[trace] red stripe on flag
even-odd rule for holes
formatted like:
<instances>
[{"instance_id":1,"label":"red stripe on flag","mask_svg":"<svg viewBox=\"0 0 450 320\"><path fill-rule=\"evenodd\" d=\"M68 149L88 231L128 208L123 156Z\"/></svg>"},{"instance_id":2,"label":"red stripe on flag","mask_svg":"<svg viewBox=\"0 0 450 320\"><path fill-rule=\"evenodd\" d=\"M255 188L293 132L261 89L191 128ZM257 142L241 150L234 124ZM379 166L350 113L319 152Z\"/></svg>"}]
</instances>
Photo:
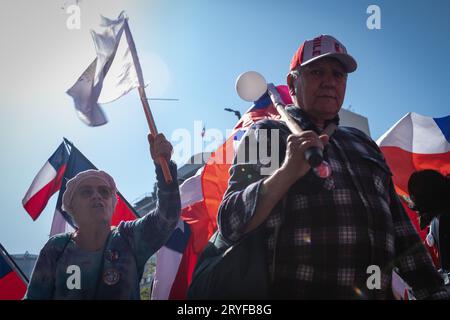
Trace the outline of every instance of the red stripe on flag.
<instances>
[{"instance_id":1,"label":"red stripe on flag","mask_svg":"<svg viewBox=\"0 0 450 320\"><path fill-rule=\"evenodd\" d=\"M202 187L203 197L210 221L214 222L213 228L216 228L217 213L224 194L228 186L229 174L229 169L234 158L233 135L229 139L212 154L204 168L201 179ZM228 161L227 159L232 159Z\"/></svg>"},{"instance_id":2,"label":"red stripe on flag","mask_svg":"<svg viewBox=\"0 0 450 320\"><path fill-rule=\"evenodd\" d=\"M0 300L21 300L24 296L26 292L27 287L17 274L13 271L0 278Z\"/></svg>"},{"instance_id":3,"label":"red stripe on flag","mask_svg":"<svg viewBox=\"0 0 450 320\"><path fill-rule=\"evenodd\" d=\"M185 207L182 210L181 218L188 224L191 231L191 237L193 245L193 249L195 253L199 254L203 250L207 243L210 238L215 231L217 227L216 218L212 219L208 216L208 212L205 205L205 201L201 200Z\"/></svg>"},{"instance_id":4,"label":"red stripe on flag","mask_svg":"<svg viewBox=\"0 0 450 320\"><path fill-rule=\"evenodd\" d=\"M46 206L49 200L54 193L60 190L64 174L66 167L66 163L62 166L61 166L55 178L52 180L41 189L37 192L23 205L26 210L33 220L37 219Z\"/></svg>"},{"instance_id":5,"label":"red stripe on flag","mask_svg":"<svg viewBox=\"0 0 450 320\"><path fill-rule=\"evenodd\" d=\"M429 169L434 169L439 171L443 174L450 174L450 152L437 154L419 154L406 151L398 147L390 146L383 146L381 149L389 166L394 174L393 180L399 194L404 195L408 195L407 185L409 178L414 171Z\"/></svg>"},{"instance_id":6,"label":"red stripe on flag","mask_svg":"<svg viewBox=\"0 0 450 320\"><path fill-rule=\"evenodd\" d=\"M183 254L183 256L179 266L177 274L172 286L169 296L168 300L185 300L187 297L187 290L191 282L196 263L198 258L197 254L194 251L194 238L191 233L191 236Z\"/></svg>"},{"instance_id":7,"label":"red stripe on flag","mask_svg":"<svg viewBox=\"0 0 450 320\"><path fill-rule=\"evenodd\" d=\"M118 195L118 200L111 221L111 225L116 226L122 221L127 221L133 220L137 219L133 212L127 205L123 199L119 196Z\"/></svg>"},{"instance_id":8,"label":"red stripe on flag","mask_svg":"<svg viewBox=\"0 0 450 320\"><path fill-rule=\"evenodd\" d=\"M273 105L274 104L269 104L266 108L256 109L250 111L244 114L242 118L235 127L235 129L246 128L263 119L279 119L280 117L277 110L276 109Z\"/></svg>"}]
</instances>

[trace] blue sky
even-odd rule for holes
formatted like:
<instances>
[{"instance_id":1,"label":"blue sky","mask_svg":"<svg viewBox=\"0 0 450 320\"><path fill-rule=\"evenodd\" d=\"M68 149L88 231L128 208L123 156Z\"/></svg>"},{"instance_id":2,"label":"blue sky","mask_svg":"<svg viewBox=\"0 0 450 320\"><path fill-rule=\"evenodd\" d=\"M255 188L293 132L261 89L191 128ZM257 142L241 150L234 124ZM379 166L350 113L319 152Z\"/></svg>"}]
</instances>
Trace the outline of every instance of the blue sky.
<instances>
[{"instance_id":1,"label":"blue sky","mask_svg":"<svg viewBox=\"0 0 450 320\"><path fill-rule=\"evenodd\" d=\"M122 194L130 201L151 190L154 182L154 167L150 159L146 137L148 129L137 93L133 92L104 107L110 123L98 128L87 127L76 116L71 99L65 93L96 55L89 32L98 22L100 13L114 18L126 9L146 81L151 82L146 94L150 97L179 98L178 102L151 101L151 107L159 130L170 138L176 130L182 128L194 135L194 121L203 121L208 129L218 129L223 133L234 126L236 117L222 109L229 107L244 111L250 106L236 95L234 87L237 75L248 70L257 70L270 82L283 85L291 57L301 42L321 34L331 34L344 43L359 65L357 71L349 76L344 106L368 118L372 137L376 139L405 114L410 111L433 117L440 117L450 114L448 99L450 67L450 4L449 0L383 1L350 0L346 1L307 1L169 0L135 1L90 0L80 2L81 30L70 30L65 26L68 15L63 9L75 1L41 1L8 0L2 2L0 25L2 48L0 55L0 128L0 169L0 241L11 253L38 252L48 238L56 197L51 200L39 219L33 222L22 207L21 200L37 172L66 136L96 165L113 175ZM381 10L381 30L369 30L366 25L368 5L377 4ZM207 141L206 145L217 145L219 141Z\"/></svg>"}]
</instances>

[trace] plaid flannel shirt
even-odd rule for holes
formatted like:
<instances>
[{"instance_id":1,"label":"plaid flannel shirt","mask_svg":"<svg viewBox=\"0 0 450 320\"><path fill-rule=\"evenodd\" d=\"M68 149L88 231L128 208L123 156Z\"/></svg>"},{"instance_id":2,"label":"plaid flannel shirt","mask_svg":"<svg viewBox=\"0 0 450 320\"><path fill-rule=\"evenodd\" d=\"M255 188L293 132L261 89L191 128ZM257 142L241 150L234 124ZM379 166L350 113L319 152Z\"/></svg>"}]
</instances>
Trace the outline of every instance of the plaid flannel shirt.
<instances>
[{"instance_id":1,"label":"plaid flannel shirt","mask_svg":"<svg viewBox=\"0 0 450 320\"><path fill-rule=\"evenodd\" d=\"M264 223L267 233L267 262L273 273L273 298L316 299L383 299L392 298L391 287L392 268L397 267L400 275L413 289L416 298L449 298L442 279L435 269L427 252L395 192L390 171L378 146L362 132L353 128L339 127L331 138L324 151L324 157L332 169L332 176L326 179L320 179L311 171L295 183L284 197L274 208ZM290 132L284 123L272 120L262 120L252 127L241 144L230 171L229 185L219 209L218 218L219 229L225 238L234 242L240 239L247 224L255 212L260 196L259 190L266 176L261 175L261 168L271 165L260 160L262 129L267 129L267 150L271 150L272 139L279 143L279 166L284 159L287 139ZM287 110L303 129L318 131L302 109L288 106ZM379 289L367 286L372 272L369 266L380 267ZM249 161L249 142L256 138L258 155L256 163ZM278 129L278 138L271 129ZM331 121L340 121L338 117Z\"/></svg>"}]
</instances>

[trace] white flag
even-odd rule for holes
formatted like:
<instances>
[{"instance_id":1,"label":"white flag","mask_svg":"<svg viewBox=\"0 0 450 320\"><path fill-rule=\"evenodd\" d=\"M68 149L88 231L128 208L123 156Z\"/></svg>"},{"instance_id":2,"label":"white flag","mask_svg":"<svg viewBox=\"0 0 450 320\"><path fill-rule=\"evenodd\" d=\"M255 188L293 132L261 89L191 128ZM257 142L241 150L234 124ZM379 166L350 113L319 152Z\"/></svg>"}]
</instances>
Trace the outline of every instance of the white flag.
<instances>
[{"instance_id":1,"label":"white flag","mask_svg":"<svg viewBox=\"0 0 450 320\"><path fill-rule=\"evenodd\" d=\"M57 234L65 233L69 232L73 232L74 230L66 221L61 213L58 209L55 209L54 215L52 223L50 232L49 237L51 237Z\"/></svg>"},{"instance_id":2,"label":"white flag","mask_svg":"<svg viewBox=\"0 0 450 320\"><path fill-rule=\"evenodd\" d=\"M105 115L98 103L107 103L115 100L142 84L142 76L137 73L135 65L133 61L133 55L137 58L135 51L134 44L129 43L131 36L128 28L127 17L123 11L116 20L111 20L102 16L99 30L91 31L96 50L97 57L82 74L77 81L67 92L74 100L75 107L78 115L83 122L90 126L97 126L105 124L107 120Z\"/></svg>"}]
</instances>

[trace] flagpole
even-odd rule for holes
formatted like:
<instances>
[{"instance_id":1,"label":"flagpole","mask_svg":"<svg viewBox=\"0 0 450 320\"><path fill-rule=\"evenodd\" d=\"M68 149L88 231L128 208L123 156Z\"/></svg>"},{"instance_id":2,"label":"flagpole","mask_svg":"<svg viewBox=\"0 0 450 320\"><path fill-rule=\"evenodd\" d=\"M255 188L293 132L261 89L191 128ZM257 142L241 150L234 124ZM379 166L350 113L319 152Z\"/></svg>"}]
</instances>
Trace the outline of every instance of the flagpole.
<instances>
[{"instance_id":1,"label":"flagpole","mask_svg":"<svg viewBox=\"0 0 450 320\"><path fill-rule=\"evenodd\" d=\"M158 133L154 119L149 106L148 100L146 96L142 70L140 64L137 53L134 41L128 25L128 18L126 18L124 22L124 29L136 71L138 77L139 85L138 89L140 97L144 111L150 131L151 135L155 137ZM163 172L166 183L170 184L173 180L166 160L161 155L158 160Z\"/></svg>"},{"instance_id":2,"label":"flagpole","mask_svg":"<svg viewBox=\"0 0 450 320\"><path fill-rule=\"evenodd\" d=\"M29 281L27 277L10 256L6 250L0 242L0 253L5 259L8 264L19 276L26 286L28 286Z\"/></svg>"}]
</instances>

